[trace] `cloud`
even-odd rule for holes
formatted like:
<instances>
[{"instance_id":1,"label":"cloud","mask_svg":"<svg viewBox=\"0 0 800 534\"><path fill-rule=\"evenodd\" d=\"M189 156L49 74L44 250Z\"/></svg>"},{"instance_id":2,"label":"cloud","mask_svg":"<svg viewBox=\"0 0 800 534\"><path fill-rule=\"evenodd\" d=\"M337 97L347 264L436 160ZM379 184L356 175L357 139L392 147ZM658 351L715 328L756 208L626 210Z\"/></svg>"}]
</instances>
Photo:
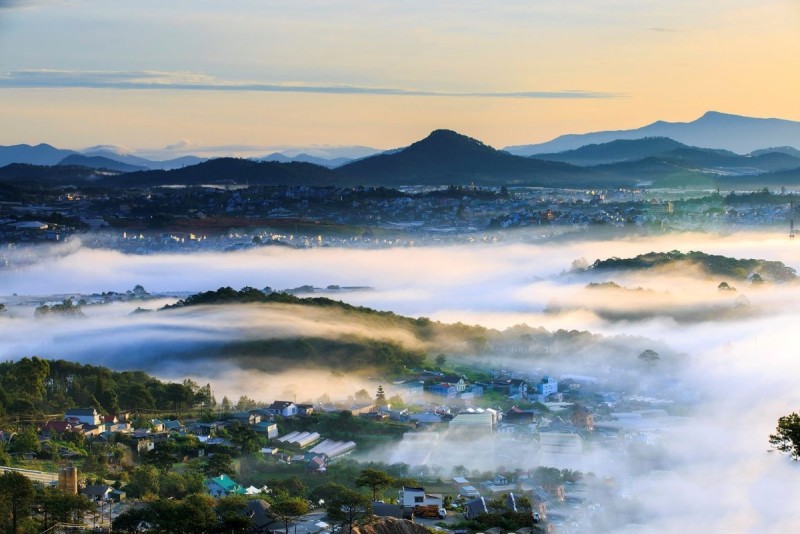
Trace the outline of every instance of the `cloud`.
<instances>
[{"instance_id":1,"label":"cloud","mask_svg":"<svg viewBox=\"0 0 800 534\"><path fill-rule=\"evenodd\" d=\"M77 88L159 90L271 92L278 93L304 93L356 95L488 98L524 99L606 99L627 97L625 93L591 91L578 89L541 91L461 92L348 85L333 85L306 83L269 83L238 80L223 80L202 73L154 71L75 71L46 69L10 71L0 76L0 88Z\"/></svg>"},{"instance_id":2,"label":"cloud","mask_svg":"<svg viewBox=\"0 0 800 534\"><path fill-rule=\"evenodd\" d=\"M596 473L603 497L587 496L602 509L576 532L632 531L643 532L794 532L800 527L800 510L785 504L799 498L798 465L782 455L766 452L778 417L800 406L795 334L799 316L800 283L789 283L757 289L729 279L752 303L752 313L717 320L675 321L675 310L731 305L731 296L715 289L720 280L692 268L608 275L625 288L646 288L607 294L586 289L594 274L561 276L576 258L629 257L652 250L702 250L708 253L779 260L798 268L796 251L783 234L743 233L722 236L686 233L633 239L366 250L322 248L305 250L268 248L236 253L127 255L84 247L78 242L19 251L20 255L36 261L9 269L0 280L0 293L125 290L140 282L149 290L204 290L224 285L290 287L303 284L374 285L375 290L336 295L349 302L411 315L504 328L519 323L569 331L588 329L607 338L603 343L592 335L584 347L569 346L549 358L540 352L479 355L485 366L523 372L591 374L610 384L620 380L626 387L607 386L628 395L675 399L681 416L649 413L637 427L629 426L610 447L596 442L575 459L575 468ZM284 314L280 306L201 308L128 316L135 303L86 308L89 318L75 321L34 321L31 307L12 306L7 332L0 340L0 358L8 359L30 354L141 368L176 381L191 376L235 400L241 393L267 402L293 391L301 401L321 394L346 395L363 386L370 392L377 386L350 376L336 378L326 371L280 375L191 357L191 342L303 334L387 336L410 346L416 342L403 329L384 331L317 308ZM528 470L550 460L539 454L534 443L498 433L493 439L466 443L440 438L439 444L406 440L399 448L375 451L370 459L383 460L423 457L445 469L457 463L473 469L493 470L500 466ZM649 341L665 358L653 369L644 369L633 346ZM597 313L601 307L623 314L640 309L648 312L644 318L616 320ZM557 314L542 313L551 298L576 308ZM686 352L678 365L666 366L668 352ZM436 439L435 433L418 433L415 437Z\"/></svg>"},{"instance_id":3,"label":"cloud","mask_svg":"<svg viewBox=\"0 0 800 534\"><path fill-rule=\"evenodd\" d=\"M178 141L178 142L164 146L164 150L179 150L184 149L195 146L193 143L186 139L182 139Z\"/></svg>"}]
</instances>

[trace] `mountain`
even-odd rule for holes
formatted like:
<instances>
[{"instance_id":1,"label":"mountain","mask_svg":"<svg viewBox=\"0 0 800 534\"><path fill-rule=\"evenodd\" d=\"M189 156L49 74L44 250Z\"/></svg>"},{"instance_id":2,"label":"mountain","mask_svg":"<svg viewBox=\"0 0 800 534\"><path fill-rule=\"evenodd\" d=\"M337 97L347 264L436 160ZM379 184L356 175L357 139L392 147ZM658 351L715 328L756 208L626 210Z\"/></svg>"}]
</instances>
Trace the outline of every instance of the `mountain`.
<instances>
[{"instance_id":1,"label":"mountain","mask_svg":"<svg viewBox=\"0 0 800 534\"><path fill-rule=\"evenodd\" d=\"M721 148L742 154L746 154L767 146L785 146L800 148L800 122L771 118L754 118L711 111L694 121L686 123L658 121L638 129L563 135L545 143L513 146L505 148L509 153L525 156L561 152L575 149L591 144L606 143L621 139L640 139L648 137L667 137L684 144L706 148Z\"/></svg>"},{"instance_id":2,"label":"mountain","mask_svg":"<svg viewBox=\"0 0 800 534\"><path fill-rule=\"evenodd\" d=\"M390 186L401 185L421 185L474 184L487 186L512 185L575 186L593 184L595 178L592 171L563 163L546 161L516 156L497 150L474 139L449 130L436 130L427 137L393 153L384 153L352 162L336 169L339 173L363 184Z\"/></svg>"},{"instance_id":3,"label":"mountain","mask_svg":"<svg viewBox=\"0 0 800 534\"><path fill-rule=\"evenodd\" d=\"M336 168L346 164L352 162L353 158L340 157L334 158L326 158L313 156L305 153L298 154L294 156L290 156L280 153L275 153L259 158L254 158L258 161L272 161L284 163L295 162L301 162L310 163L323 166L329 168Z\"/></svg>"},{"instance_id":4,"label":"mountain","mask_svg":"<svg viewBox=\"0 0 800 534\"><path fill-rule=\"evenodd\" d=\"M152 160L129 154L119 147L115 147L104 145L87 148L80 152L85 156L100 157L137 167L140 169L161 170L171 170L203 162L206 159L195 156L183 156L178 158L167 160Z\"/></svg>"},{"instance_id":5,"label":"mountain","mask_svg":"<svg viewBox=\"0 0 800 534\"><path fill-rule=\"evenodd\" d=\"M0 167L15 163L19 163L35 165L56 165L66 157L75 153L74 151L55 148L51 145L42 143L34 146L23 144L8 146L0 146Z\"/></svg>"},{"instance_id":6,"label":"mountain","mask_svg":"<svg viewBox=\"0 0 800 534\"><path fill-rule=\"evenodd\" d=\"M613 163L624 161L638 160L653 156L659 155L688 146L665 137L648 137L646 138L629 140L625 139L615 140L607 143L586 145L576 149L555 153L536 154L535 158L551 161L557 161L582 166L589 166Z\"/></svg>"},{"instance_id":7,"label":"mountain","mask_svg":"<svg viewBox=\"0 0 800 534\"><path fill-rule=\"evenodd\" d=\"M786 154L795 157L800 158L800 150L792 147L785 146L783 147L775 147L756 150L750 153L749 156L758 156L771 153Z\"/></svg>"},{"instance_id":8,"label":"mountain","mask_svg":"<svg viewBox=\"0 0 800 534\"><path fill-rule=\"evenodd\" d=\"M146 167L138 166L125 163L101 156L88 156L80 154L71 154L58 163L59 166L81 166L96 169L110 170L125 173L146 170Z\"/></svg>"},{"instance_id":9,"label":"mountain","mask_svg":"<svg viewBox=\"0 0 800 534\"><path fill-rule=\"evenodd\" d=\"M335 172L324 167L307 163L294 162L290 163L264 162L234 158L216 158L198 164L171 170L155 170L135 172L105 178L101 184L114 187L148 187L166 185L238 184L261 185L288 185L329 186L342 185L342 177Z\"/></svg>"}]
</instances>

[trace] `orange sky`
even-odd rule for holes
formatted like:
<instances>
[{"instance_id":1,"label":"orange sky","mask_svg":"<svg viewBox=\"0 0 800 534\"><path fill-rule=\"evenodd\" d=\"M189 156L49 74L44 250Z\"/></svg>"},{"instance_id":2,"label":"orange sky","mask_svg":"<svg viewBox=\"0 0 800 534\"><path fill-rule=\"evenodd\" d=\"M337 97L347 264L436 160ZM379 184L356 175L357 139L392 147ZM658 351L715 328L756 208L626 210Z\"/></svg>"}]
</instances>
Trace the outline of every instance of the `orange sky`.
<instances>
[{"instance_id":1,"label":"orange sky","mask_svg":"<svg viewBox=\"0 0 800 534\"><path fill-rule=\"evenodd\" d=\"M544 141L561 134L638 127L656 120L690 121L710 110L753 116L800 120L800 4L796 0L684 2L603 0L565 3L556 1L483 3L475 1L409 2L310 1L282 2L231 1L222 8L213 1L137 2L136 9L121 3L75 0L34 3L33 7L0 9L0 144L47 142L72 149L106 142L136 149L158 149L182 140L194 148L223 145L366 145L381 148L403 146L437 128L451 128L497 146ZM284 92L286 84L335 88L318 92ZM549 98L510 96L522 92L550 92ZM565 98L567 91L583 91L593 98ZM409 90L436 93L427 97L397 94ZM155 82L137 75L157 71ZM162 83L170 89L153 89L152 83ZM389 94L371 94L389 87Z\"/></svg>"}]
</instances>

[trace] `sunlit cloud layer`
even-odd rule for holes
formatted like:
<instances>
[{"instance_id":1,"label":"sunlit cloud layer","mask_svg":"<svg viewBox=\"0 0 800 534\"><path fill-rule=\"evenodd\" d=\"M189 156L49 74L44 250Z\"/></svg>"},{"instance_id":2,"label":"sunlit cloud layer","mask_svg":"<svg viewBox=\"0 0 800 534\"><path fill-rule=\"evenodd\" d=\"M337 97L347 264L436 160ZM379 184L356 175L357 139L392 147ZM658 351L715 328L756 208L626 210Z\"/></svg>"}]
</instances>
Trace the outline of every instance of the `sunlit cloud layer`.
<instances>
[{"instance_id":1,"label":"sunlit cloud layer","mask_svg":"<svg viewBox=\"0 0 800 534\"><path fill-rule=\"evenodd\" d=\"M578 90L544 91L480 92L453 92L392 88L367 87L350 85L326 85L295 83L274 84L253 82L220 80L208 75L185 72L94 72L39 70L12 71L0 77L0 88L70 88L166 90L205 91L239 91L293 93L323 93L328 94L453 97L544 99L595 99L624 97L624 94Z\"/></svg>"},{"instance_id":2,"label":"sunlit cloud layer","mask_svg":"<svg viewBox=\"0 0 800 534\"><path fill-rule=\"evenodd\" d=\"M307 250L267 249L221 254L127 256L116 252L84 248L79 242L39 248L30 266L0 276L0 295L122 291L139 282L151 291L198 291L224 286L371 285L374 289L335 296L360 305L453 322L478 323L501 329L521 323L549 329L584 330L615 337L616 353L595 352L579 365L570 353L544 363L539 356L513 353L485 363L526 371L537 367L556 376L578 370L590 374L614 367L646 395L688 400L693 408L687 416L653 419L651 433L659 438L649 451L661 458L662 469L642 469L636 455L596 449L583 454L575 468L612 478L622 506L636 506L642 521L625 532L788 532L800 529L800 509L785 505L800 496L796 480L800 466L783 456L769 452L767 439L779 417L800 406L795 326L800 320L800 286L796 283L751 287L743 280L727 280L738 289L735 295L716 290L721 279L684 266L669 271L566 274L573 260L632 256L650 251L697 250L739 258L764 258L798 268L797 244L778 234L746 233L729 235L684 234L611 241L360 250L323 248ZM1 321L0 358L14 358L30 354L147 370L165 378L179 380L188 376L235 400L242 394L264 401L293 396L310 401L325 393L342 398L363 387L372 390L376 383L352 376L332 375L325 370L280 373L191 358L191 346L208 341L301 335L386 337L411 348L426 348L407 331L370 329L334 311L272 306L226 306L129 315L135 306L158 307L175 299L86 308L86 320L36 320L30 308L10 307L12 317ZM430 456L445 471L457 463L477 469L496 469L499 457L508 466L534 467L540 457L526 448L509 457L499 443L489 440ZM635 344L643 339L685 354L673 376L663 377L658 369L636 368ZM681 320L674 312L695 309L730 310L742 294L750 301L745 313L721 314L717 319ZM586 288L587 282L611 280L629 289L610 294ZM604 315L604 311L640 312L641 318L619 320ZM389 460L402 448L375 451L370 459ZM556 298L563 311L545 312ZM613 505L601 511L612 519L618 511Z\"/></svg>"}]
</instances>

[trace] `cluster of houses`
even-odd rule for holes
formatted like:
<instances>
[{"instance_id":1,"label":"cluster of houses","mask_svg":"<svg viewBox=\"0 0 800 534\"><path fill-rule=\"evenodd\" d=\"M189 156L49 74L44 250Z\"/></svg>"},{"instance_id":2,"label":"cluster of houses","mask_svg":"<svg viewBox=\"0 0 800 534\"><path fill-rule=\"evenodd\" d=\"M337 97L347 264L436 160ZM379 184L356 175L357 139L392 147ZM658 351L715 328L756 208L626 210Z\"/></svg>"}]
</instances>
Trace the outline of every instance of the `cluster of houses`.
<instances>
[{"instance_id":1,"label":"cluster of houses","mask_svg":"<svg viewBox=\"0 0 800 534\"><path fill-rule=\"evenodd\" d=\"M407 404L425 400L425 394L438 398L467 400L483 396L485 392L492 391L513 399L529 399L543 402L558 394L558 381L551 377L547 376L542 377L540 381L531 383L527 379L516 377L502 377L486 382L470 382L462 376L450 375L435 371L422 371L416 375L394 384L390 390L390 394L400 396Z\"/></svg>"},{"instance_id":2,"label":"cluster of houses","mask_svg":"<svg viewBox=\"0 0 800 534\"><path fill-rule=\"evenodd\" d=\"M210 446L215 445L232 446L231 442L217 435L219 430L236 423L244 425L270 440L275 445L261 449L262 453L276 456L287 463L302 462L310 472L324 473L331 459L351 453L357 447L354 441L343 442L327 439L315 432L292 432L279 437L276 417L306 417L313 413L314 405L277 400L268 406L230 414L225 419L207 422L198 421L183 423L177 420L149 419L145 428L134 428L130 412L107 416L102 415L94 408L75 408L67 410L63 420L46 422L40 429L40 437L45 440L54 433L76 432L93 439L107 439L114 433L124 433L130 438L134 454L139 456L152 450L175 434L196 436L203 445ZM226 475L205 480L208 493L213 496L222 496L236 494L250 495L264 492L266 488L245 488ZM100 488L88 487L91 497L106 500L111 488L99 495ZM64 456L74 453L59 451Z\"/></svg>"}]
</instances>

